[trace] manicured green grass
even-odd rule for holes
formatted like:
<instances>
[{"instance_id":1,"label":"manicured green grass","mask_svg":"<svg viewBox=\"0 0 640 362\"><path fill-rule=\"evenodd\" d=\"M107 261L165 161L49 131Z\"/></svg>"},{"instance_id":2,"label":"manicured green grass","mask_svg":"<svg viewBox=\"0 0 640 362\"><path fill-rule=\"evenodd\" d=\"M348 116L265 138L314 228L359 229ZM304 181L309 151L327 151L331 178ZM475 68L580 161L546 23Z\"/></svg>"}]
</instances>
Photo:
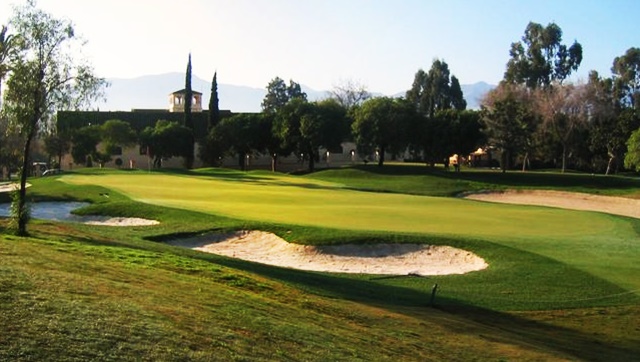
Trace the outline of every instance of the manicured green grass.
<instances>
[{"instance_id":1,"label":"manicured green grass","mask_svg":"<svg viewBox=\"0 0 640 362\"><path fill-rule=\"evenodd\" d=\"M624 288L640 290L640 279L627 277L629 272L635 270L636 261L640 259L640 249L637 244L636 220L590 212L580 212L549 208L486 203L460 199L419 196L400 194L359 192L323 182L289 183L290 177L262 176L250 175L242 179L240 172L232 178L190 177L167 174L116 174L98 176L76 175L66 176L60 180L76 185L95 184L122 192L136 200L153 204L260 222L349 230L420 234L430 237L453 239L478 239L539 255L588 273Z\"/></svg>"},{"instance_id":2,"label":"manicured green grass","mask_svg":"<svg viewBox=\"0 0 640 362\"><path fill-rule=\"evenodd\" d=\"M391 164L381 168L376 166L359 166L352 168L326 170L311 174L305 177L316 180L322 180L342 184L354 189L381 192L391 192L416 194L432 196L454 196L462 192L482 190L521 189L548 189L609 195L620 195L632 197L640 197L640 179L612 175L608 176L588 174L532 171L524 172L512 171L505 173L495 170L464 168L462 172L447 172L440 168L431 169L425 166L398 164Z\"/></svg>"},{"instance_id":3,"label":"manicured green grass","mask_svg":"<svg viewBox=\"0 0 640 362\"><path fill-rule=\"evenodd\" d=\"M477 172L468 180L400 166L391 171L371 171L367 168L327 171L303 177L257 172L244 173L213 169L194 172L161 172L86 170L66 176L34 180L29 194L32 199L73 199L94 202L78 212L160 219L161 225L150 227L112 228L36 221L31 225L33 238L0 237L0 325L9 325L8 333L0 334L0 359L90 359L209 360L539 360L568 359L591 360L631 360L640 354L640 300L638 220L608 215L546 208L487 204L465 200L414 195L449 195L459 191L433 192L431 188L465 191L484 188L552 186L558 176L530 175L507 182L491 182L492 173ZM269 230L292 242L311 244L399 242L450 245L473 251L487 260L489 269L462 275L421 278L313 273L278 268L167 246L160 241L186 235L241 229ZM634 194L635 179L618 178L602 187L609 194ZM437 308L425 308L433 284L439 283ZM384 193L358 192L360 179L366 179ZM565 181L559 188L576 190L575 181ZM397 190L387 189L398 179Z\"/></svg>"}]
</instances>

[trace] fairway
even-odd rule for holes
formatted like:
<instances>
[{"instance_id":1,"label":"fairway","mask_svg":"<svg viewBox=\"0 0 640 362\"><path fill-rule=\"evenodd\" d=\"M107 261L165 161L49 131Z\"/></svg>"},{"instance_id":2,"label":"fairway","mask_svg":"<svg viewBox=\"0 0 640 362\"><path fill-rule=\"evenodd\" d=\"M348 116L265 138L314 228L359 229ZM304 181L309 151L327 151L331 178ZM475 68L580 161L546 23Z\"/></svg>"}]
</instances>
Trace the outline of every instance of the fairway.
<instances>
[{"instance_id":1,"label":"fairway","mask_svg":"<svg viewBox=\"0 0 640 362\"><path fill-rule=\"evenodd\" d=\"M240 219L329 228L414 233L459 238L481 239L545 256L591 273L625 288L640 289L640 280L628 277L628 272L632 271L634 260L640 260L640 249L637 245L636 233L631 222L623 218L599 213L575 211L541 207L494 204L461 199L352 191L342 188L338 185L325 182L273 176L236 178L220 178L138 173L139 174L67 175L60 179L64 182L81 185L98 185L121 192L135 200L148 203L227 216ZM609 268L612 263L619 267Z\"/></svg>"}]
</instances>

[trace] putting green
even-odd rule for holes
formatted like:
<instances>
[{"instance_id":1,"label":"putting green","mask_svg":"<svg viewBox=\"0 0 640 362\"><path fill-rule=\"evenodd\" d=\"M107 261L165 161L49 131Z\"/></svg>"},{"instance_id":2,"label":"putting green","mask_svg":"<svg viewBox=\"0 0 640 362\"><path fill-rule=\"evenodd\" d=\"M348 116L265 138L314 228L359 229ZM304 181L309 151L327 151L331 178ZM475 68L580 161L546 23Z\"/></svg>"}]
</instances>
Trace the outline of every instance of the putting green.
<instances>
[{"instance_id":1,"label":"putting green","mask_svg":"<svg viewBox=\"0 0 640 362\"><path fill-rule=\"evenodd\" d=\"M546 256L597 274L615 283L633 288L640 288L640 280L632 281L627 272L637 270L633 260L640 260L640 249L633 226L623 218L604 214L538 207L487 203L461 199L350 191L332 183L283 177L215 178L159 174L101 175L67 175L61 178L64 182L82 185L99 185L125 194L135 200L165 206L198 211L241 219L345 229L421 233L441 236L479 238ZM611 263L622 268L605 267Z\"/></svg>"},{"instance_id":2,"label":"putting green","mask_svg":"<svg viewBox=\"0 0 640 362\"><path fill-rule=\"evenodd\" d=\"M330 183L305 180L304 184L289 182L284 178L263 178L255 180L223 181L212 178L149 174L128 175L69 175L60 180L75 184L93 184L120 191L135 200L159 205L198 211L244 219L345 229L427 233L443 235L461 235L479 237L490 237L510 235L521 237L547 235L554 236L596 235L609 232L613 226L609 218L598 215L557 209L494 204L459 199L392 194L361 192L344 189Z\"/></svg>"}]
</instances>

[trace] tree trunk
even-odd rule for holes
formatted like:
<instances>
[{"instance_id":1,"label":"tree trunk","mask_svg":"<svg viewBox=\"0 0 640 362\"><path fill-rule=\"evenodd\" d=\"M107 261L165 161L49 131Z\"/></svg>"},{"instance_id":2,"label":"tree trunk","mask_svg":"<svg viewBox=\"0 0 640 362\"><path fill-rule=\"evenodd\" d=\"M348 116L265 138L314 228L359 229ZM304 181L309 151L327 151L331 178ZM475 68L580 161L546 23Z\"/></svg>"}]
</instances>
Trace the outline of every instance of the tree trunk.
<instances>
[{"instance_id":1,"label":"tree trunk","mask_svg":"<svg viewBox=\"0 0 640 362\"><path fill-rule=\"evenodd\" d=\"M526 167L528 160L528 152L526 152L524 157L523 159L522 172L525 172L526 171Z\"/></svg>"},{"instance_id":2,"label":"tree trunk","mask_svg":"<svg viewBox=\"0 0 640 362\"><path fill-rule=\"evenodd\" d=\"M563 145L562 158L562 167L561 172L564 173L566 169L566 147L567 146Z\"/></svg>"},{"instance_id":3,"label":"tree trunk","mask_svg":"<svg viewBox=\"0 0 640 362\"><path fill-rule=\"evenodd\" d=\"M509 167L508 163L509 157L510 159L509 151L503 150L501 157L501 165L502 173L506 173L507 168Z\"/></svg>"},{"instance_id":4,"label":"tree trunk","mask_svg":"<svg viewBox=\"0 0 640 362\"><path fill-rule=\"evenodd\" d=\"M378 166L381 167L382 167L384 163L385 152L385 148L383 145L381 148L380 146L379 155Z\"/></svg>"},{"instance_id":5,"label":"tree trunk","mask_svg":"<svg viewBox=\"0 0 640 362\"><path fill-rule=\"evenodd\" d=\"M241 152L239 153L238 154L238 164L241 170L242 171L246 171L246 167L245 154Z\"/></svg>"},{"instance_id":6,"label":"tree trunk","mask_svg":"<svg viewBox=\"0 0 640 362\"><path fill-rule=\"evenodd\" d=\"M314 172L315 168L315 154L311 151L308 152L309 157L308 170L310 172Z\"/></svg>"},{"instance_id":7,"label":"tree trunk","mask_svg":"<svg viewBox=\"0 0 640 362\"><path fill-rule=\"evenodd\" d=\"M609 156L610 157L608 162L606 170L605 175L609 175L610 173L612 162L614 161L615 157L614 155L610 153Z\"/></svg>"},{"instance_id":8,"label":"tree trunk","mask_svg":"<svg viewBox=\"0 0 640 362\"><path fill-rule=\"evenodd\" d=\"M277 162L277 155L275 154L274 153L271 157L271 168L272 172L276 172Z\"/></svg>"},{"instance_id":9,"label":"tree trunk","mask_svg":"<svg viewBox=\"0 0 640 362\"><path fill-rule=\"evenodd\" d=\"M35 128L34 126L27 136L24 147L22 169L20 173L20 186L18 198L18 205L16 211L18 215L12 215L18 219L18 226L17 235L24 236L28 235L26 228L29 216L26 207L26 186L27 176L29 172L30 146L35 133Z\"/></svg>"}]
</instances>

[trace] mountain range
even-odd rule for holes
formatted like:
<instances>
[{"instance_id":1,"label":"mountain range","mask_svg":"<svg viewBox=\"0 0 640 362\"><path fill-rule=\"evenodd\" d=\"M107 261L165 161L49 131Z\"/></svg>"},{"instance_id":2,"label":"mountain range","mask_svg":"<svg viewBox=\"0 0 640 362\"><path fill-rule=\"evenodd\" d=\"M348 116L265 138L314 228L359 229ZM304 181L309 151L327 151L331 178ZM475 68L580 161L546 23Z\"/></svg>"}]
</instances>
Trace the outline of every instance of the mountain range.
<instances>
[{"instance_id":1,"label":"mountain range","mask_svg":"<svg viewBox=\"0 0 640 362\"><path fill-rule=\"evenodd\" d=\"M105 91L106 100L96 103L98 109L104 111L129 111L133 109L168 109L169 95L170 93L184 88L184 73L173 72L163 74L142 76L134 78L111 78L107 79L110 85ZM266 88L256 88L245 86L218 83L219 108L236 112L259 112L261 108L261 103L266 93ZM496 86L483 82L461 86L469 109L479 109L479 101L487 92ZM192 75L192 90L203 93L203 108L207 109L211 91L211 82ZM313 101L329 97L329 91L316 90L301 84L302 91L306 92L309 100ZM404 91L389 96L395 97L404 96ZM382 93L371 93L375 96L382 96Z\"/></svg>"}]
</instances>

